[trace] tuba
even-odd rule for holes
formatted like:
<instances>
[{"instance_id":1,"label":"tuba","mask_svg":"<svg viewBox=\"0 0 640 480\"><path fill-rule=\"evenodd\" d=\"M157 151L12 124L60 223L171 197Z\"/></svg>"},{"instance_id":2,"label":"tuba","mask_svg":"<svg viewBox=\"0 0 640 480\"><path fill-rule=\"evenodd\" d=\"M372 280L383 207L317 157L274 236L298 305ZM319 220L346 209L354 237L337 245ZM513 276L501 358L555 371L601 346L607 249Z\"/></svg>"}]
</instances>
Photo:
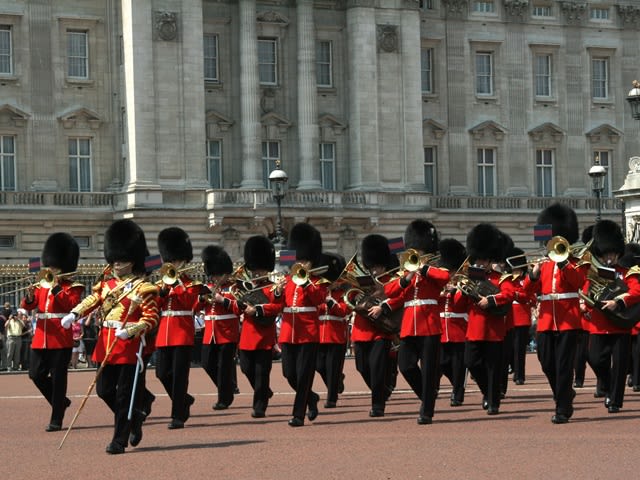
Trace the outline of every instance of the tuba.
<instances>
[{"instance_id":1,"label":"tuba","mask_svg":"<svg viewBox=\"0 0 640 480\"><path fill-rule=\"evenodd\" d=\"M385 333L394 335L399 333L403 314L403 309L397 309L388 314L383 313L376 318L369 316L368 311L372 307L380 305L383 300L376 294L378 290L372 290L368 292L360 288L351 288L344 293L343 298L344 301L352 310L368 319L374 324L375 328Z\"/></svg>"},{"instance_id":2,"label":"tuba","mask_svg":"<svg viewBox=\"0 0 640 480\"><path fill-rule=\"evenodd\" d=\"M640 319L640 303L631 306L622 310L610 310L602 308L603 302L615 299L628 291L628 287L621 277L617 273L614 269L602 266L593 256L589 255L589 262L591 266L587 275L589 282L589 287L587 293L579 291L579 295L589 307L599 309L615 326L622 328L629 329L636 325Z\"/></svg>"},{"instance_id":3,"label":"tuba","mask_svg":"<svg viewBox=\"0 0 640 480\"><path fill-rule=\"evenodd\" d=\"M468 265L468 260L465 260L465 264L460 268L462 269L451 278L455 278L455 286L463 295L467 296L477 303L481 298L500 293L500 288L489 281L486 277L486 272L475 267ZM511 304L503 305L489 306L486 310L489 314L500 317L504 316L510 311Z\"/></svg>"}]
</instances>

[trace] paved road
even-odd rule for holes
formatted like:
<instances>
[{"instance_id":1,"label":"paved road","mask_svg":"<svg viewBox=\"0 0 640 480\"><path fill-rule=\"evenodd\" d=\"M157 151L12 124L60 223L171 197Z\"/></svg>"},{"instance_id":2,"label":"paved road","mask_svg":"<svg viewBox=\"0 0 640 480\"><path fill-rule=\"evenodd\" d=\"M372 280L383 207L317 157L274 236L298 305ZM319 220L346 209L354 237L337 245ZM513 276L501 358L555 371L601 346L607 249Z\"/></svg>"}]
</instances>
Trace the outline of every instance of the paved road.
<instances>
[{"instance_id":1,"label":"paved road","mask_svg":"<svg viewBox=\"0 0 640 480\"><path fill-rule=\"evenodd\" d=\"M11 480L48 476L52 478L146 478L291 479L405 479L566 478L604 479L637 477L640 434L640 394L628 389L623 410L617 415L608 414L601 401L593 397L595 379L588 376L585 388L578 390L575 416L568 425L553 425L550 421L553 409L550 392L535 356L529 354L527 383L521 387L511 384L499 416L489 417L480 407L481 397L474 383L470 382L464 407L450 408L448 384L443 386L432 425L416 425L418 403L402 379L387 406L385 418L368 418L369 397L351 358L345 362L346 390L335 410L322 410L316 421L296 430L288 426L293 395L281 374L281 364L274 364L272 387L275 393L265 419L250 418L251 391L242 374L238 374L241 393L228 411L215 412L210 408L216 400L213 386L200 367L192 370L190 392L197 398L185 430L167 430L169 402L152 370L148 374L150 387L158 396L139 448L128 448L126 455L110 456L103 452L112 434L112 417L106 406L95 396L90 398L62 449L57 448L65 432L44 433L50 410L25 374L0 374L1 437L3 470ZM65 420L69 423L94 376L92 371L74 371L70 373L69 395L73 402ZM314 386L321 396L326 392L318 376Z\"/></svg>"}]
</instances>

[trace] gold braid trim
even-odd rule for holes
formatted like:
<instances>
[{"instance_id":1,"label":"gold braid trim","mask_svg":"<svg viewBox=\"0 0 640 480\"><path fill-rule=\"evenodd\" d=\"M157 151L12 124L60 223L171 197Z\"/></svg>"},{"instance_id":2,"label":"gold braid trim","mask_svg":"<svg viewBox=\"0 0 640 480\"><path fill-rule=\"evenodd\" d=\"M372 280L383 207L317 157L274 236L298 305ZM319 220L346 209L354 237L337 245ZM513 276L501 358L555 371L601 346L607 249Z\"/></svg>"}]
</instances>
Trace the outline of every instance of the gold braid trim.
<instances>
[{"instance_id":1,"label":"gold braid trim","mask_svg":"<svg viewBox=\"0 0 640 480\"><path fill-rule=\"evenodd\" d=\"M633 265L633 266L629 268L625 276L625 278L630 277L628 276L640 274L640 266L636 265Z\"/></svg>"}]
</instances>

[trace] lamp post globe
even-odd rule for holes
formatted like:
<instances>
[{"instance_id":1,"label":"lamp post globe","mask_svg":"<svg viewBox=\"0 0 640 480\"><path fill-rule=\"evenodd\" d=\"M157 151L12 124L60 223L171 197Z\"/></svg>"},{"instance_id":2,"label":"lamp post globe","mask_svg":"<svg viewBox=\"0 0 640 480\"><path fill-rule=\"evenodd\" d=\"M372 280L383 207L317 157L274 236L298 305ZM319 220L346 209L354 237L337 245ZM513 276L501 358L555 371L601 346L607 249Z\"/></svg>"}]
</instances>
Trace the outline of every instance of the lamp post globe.
<instances>
[{"instance_id":1,"label":"lamp post globe","mask_svg":"<svg viewBox=\"0 0 640 480\"><path fill-rule=\"evenodd\" d=\"M604 179L607 174L607 169L597 161L596 164L591 167L588 173L592 180L592 189L596 196L597 206L597 210L596 221L599 221L601 218L601 195L604 190Z\"/></svg>"},{"instance_id":2,"label":"lamp post globe","mask_svg":"<svg viewBox=\"0 0 640 480\"><path fill-rule=\"evenodd\" d=\"M633 118L640 121L640 83L637 79L632 82L633 88L629 92L626 98L631 108Z\"/></svg>"},{"instance_id":3,"label":"lamp post globe","mask_svg":"<svg viewBox=\"0 0 640 480\"><path fill-rule=\"evenodd\" d=\"M284 248L284 242L282 224L281 203L286 194L288 177L285 171L280 168L280 163L279 160L276 164L276 168L269 173L269 181L273 197L275 199L277 206L277 220L274 242L274 246L278 252Z\"/></svg>"}]
</instances>

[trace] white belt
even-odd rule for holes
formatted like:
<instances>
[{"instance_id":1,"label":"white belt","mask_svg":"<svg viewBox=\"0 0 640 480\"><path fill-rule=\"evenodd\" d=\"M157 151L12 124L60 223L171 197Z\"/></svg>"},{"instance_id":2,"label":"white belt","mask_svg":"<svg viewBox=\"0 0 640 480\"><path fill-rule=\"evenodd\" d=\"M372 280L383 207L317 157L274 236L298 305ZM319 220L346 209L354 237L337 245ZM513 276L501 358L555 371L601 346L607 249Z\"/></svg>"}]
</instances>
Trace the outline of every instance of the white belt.
<instances>
[{"instance_id":1,"label":"white belt","mask_svg":"<svg viewBox=\"0 0 640 480\"><path fill-rule=\"evenodd\" d=\"M53 319L62 318L66 315L63 313L39 313L36 315L37 319Z\"/></svg>"},{"instance_id":2,"label":"white belt","mask_svg":"<svg viewBox=\"0 0 640 480\"><path fill-rule=\"evenodd\" d=\"M108 328L115 329L120 328L123 326L123 322L112 320L107 320L102 323L103 327Z\"/></svg>"},{"instance_id":3,"label":"white belt","mask_svg":"<svg viewBox=\"0 0 640 480\"><path fill-rule=\"evenodd\" d=\"M222 320L237 319L238 317L237 315L233 314L225 314L221 315L205 315L204 320L207 321L217 321Z\"/></svg>"},{"instance_id":4,"label":"white belt","mask_svg":"<svg viewBox=\"0 0 640 480\"><path fill-rule=\"evenodd\" d=\"M424 305L437 305L438 303L436 300L432 299L417 299L409 301L408 301L404 303L404 307L412 307Z\"/></svg>"},{"instance_id":5,"label":"white belt","mask_svg":"<svg viewBox=\"0 0 640 480\"><path fill-rule=\"evenodd\" d=\"M286 313L293 313L312 312L316 312L317 308L316 307L308 306L306 307L302 306L300 307L286 307L282 310Z\"/></svg>"},{"instance_id":6,"label":"white belt","mask_svg":"<svg viewBox=\"0 0 640 480\"><path fill-rule=\"evenodd\" d=\"M161 316L164 317L170 317L187 316L191 316L193 315L193 311L182 311L166 310L161 312Z\"/></svg>"},{"instance_id":7,"label":"white belt","mask_svg":"<svg viewBox=\"0 0 640 480\"><path fill-rule=\"evenodd\" d=\"M570 292L572 293L554 293L542 295L537 298L541 301L556 300L570 299L575 298L579 298L579 297L578 293Z\"/></svg>"},{"instance_id":8,"label":"white belt","mask_svg":"<svg viewBox=\"0 0 640 480\"><path fill-rule=\"evenodd\" d=\"M468 314L466 313L443 312L442 312L440 314L441 319L442 318L462 318L466 320L468 318Z\"/></svg>"},{"instance_id":9,"label":"white belt","mask_svg":"<svg viewBox=\"0 0 640 480\"><path fill-rule=\"evenodd\" d=\"M341 317L332 315L322 315L318 318L322 321L343 321L345 317Z\"/></svg>"}]
</instances>

